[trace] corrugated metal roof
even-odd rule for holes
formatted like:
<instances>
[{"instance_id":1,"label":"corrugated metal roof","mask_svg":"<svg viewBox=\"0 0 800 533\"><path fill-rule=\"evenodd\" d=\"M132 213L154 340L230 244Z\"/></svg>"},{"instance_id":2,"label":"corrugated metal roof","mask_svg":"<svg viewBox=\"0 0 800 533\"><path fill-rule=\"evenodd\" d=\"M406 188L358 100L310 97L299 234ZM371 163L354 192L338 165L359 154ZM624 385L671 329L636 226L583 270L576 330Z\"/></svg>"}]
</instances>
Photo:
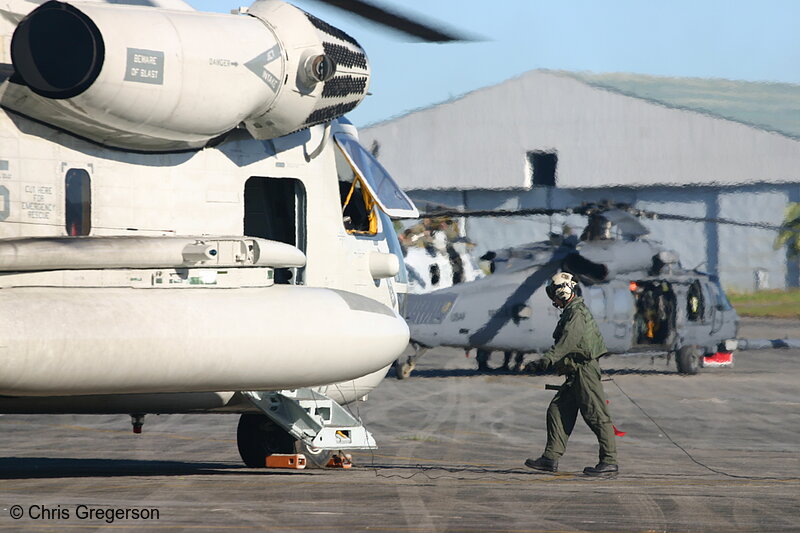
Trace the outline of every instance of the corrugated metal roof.
<instances>
[{"instance_id":1,"label":"corrugated metal roof","mask_svg":"<svg viewBox=\"0 0 800 533\"><path fill-rule=\"evenodd\" d=\"M560 72L596 87L655 102L671 107L706 113L795 138L800 140L800 85L784 83L743 81L720 79L665 77L625 73L600 73Z\"/></svg>"}]
</instances>

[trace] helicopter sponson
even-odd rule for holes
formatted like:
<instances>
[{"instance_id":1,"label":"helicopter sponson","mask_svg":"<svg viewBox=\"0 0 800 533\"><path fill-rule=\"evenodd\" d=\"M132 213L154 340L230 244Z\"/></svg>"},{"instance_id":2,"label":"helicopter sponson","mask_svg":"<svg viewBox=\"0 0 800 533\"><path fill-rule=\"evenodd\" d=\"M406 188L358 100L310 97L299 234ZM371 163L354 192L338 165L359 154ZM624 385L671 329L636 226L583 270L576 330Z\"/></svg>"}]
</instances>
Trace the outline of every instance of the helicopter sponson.
<instances>
[{"instance_id":1,"label":"helicopter sponson","mask_svg":"<svg viewBox=\"0 0 800 533\"><path fill-rule=\"evenodd\" d=\"M364 51L349 35L291 5L275 0L258 0L243 14L216 14L101 3L48 1L29 13L17 26L10 47L15 73L1 95L3 107L107 146L137 151L175 151L201 148L243 123L255 139L271 139L342 116L359 104L368 91L370 71Z\"/></svg>"},{"instance_id":2,"label":"helicopter sponson","mask_svg":"<svg viewBox=\"0 0 800 533\"><path fill-rule=\"evenodd\" d=\"M307 257L294 246L266 239L233 237L101 236L72 238L46 237L0 240L0 307L5 313L0 325L0 396L33 396L292 389L365 377L387 367L408 344L408 326L394 310L370 297L340 289L274 284L274 268L304 267ZM389 276L398 269L373 260L373 275Z\"/></svg>"}]
</instances>

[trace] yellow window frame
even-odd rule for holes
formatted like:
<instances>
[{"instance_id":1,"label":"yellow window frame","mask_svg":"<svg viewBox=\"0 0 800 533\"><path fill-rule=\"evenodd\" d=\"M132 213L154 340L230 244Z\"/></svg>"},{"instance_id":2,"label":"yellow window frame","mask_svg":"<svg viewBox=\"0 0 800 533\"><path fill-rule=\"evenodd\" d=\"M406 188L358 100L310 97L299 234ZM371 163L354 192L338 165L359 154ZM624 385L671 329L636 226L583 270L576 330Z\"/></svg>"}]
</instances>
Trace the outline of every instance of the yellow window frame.
<instances>
[{"instance_id":1,"label":"yellow window frame","mask_svg":"<svg viewBox=\"0 0 800 533\"><path fill-rule=\"evenodd\" d=\"M344 157L354 174L354 179L347 196L342 206L342 211L343 215L354 194L357 182L361 185L362 198L368 213L369 229L366 231L351 229L346 229L348 234L375 235L378 233L378 218L376 212L376 202L370 193L368 188L364 183L357 170L350 162L348 158Z\"/></svg>"}]
</instances>

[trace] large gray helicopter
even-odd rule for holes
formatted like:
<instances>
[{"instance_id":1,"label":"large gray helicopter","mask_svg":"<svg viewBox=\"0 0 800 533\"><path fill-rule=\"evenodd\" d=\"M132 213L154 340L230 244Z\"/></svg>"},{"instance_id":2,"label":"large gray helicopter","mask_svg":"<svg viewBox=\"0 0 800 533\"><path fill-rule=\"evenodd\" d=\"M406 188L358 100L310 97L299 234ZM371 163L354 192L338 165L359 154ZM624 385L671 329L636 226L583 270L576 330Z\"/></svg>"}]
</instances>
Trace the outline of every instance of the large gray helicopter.
<instances>
[{"instance_id":1,"label":"large gray helicopter","mask_svg":"<svg viewBox=\"0 0 800 533\"><path fill-rule=\"evenodd\" d=\"M622 205L610 206L587 205L571 212L587 215L588 224L580 236L553 235L549 241L533 243L485 254L482 259L489 262L492 275L424 294L409 294L405 315L410 328L414 354L395 363L396 376L401 379L409 375L419 357L430 347L446 346L477 349L478 370L488 370L488 359L492 351L505 351L504 369L524 369L524 355L544 351L552 345L552 334L560 312L552 306L544 291L547 280L560 270L572 273L580 280L584 299L597 321L610 353L641 353L675 359L679 373L696 374L702 366L731 366L736 343L738 316L728 301L717 277L700 271L681 268L677 254L643 238L649 232L634 215L647 214ZM553 214L557 211L540 210L535 214Z\"/></svg>"}]
</instances>

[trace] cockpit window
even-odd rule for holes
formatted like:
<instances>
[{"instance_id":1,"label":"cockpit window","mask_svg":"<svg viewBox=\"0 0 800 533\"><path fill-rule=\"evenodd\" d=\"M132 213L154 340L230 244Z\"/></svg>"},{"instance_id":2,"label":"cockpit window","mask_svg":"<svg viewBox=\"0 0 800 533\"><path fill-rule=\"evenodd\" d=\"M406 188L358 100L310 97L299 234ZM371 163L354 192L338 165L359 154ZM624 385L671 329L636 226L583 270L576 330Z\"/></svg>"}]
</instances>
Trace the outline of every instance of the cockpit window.
<instances>
[{"instance_id":1,"label":"cockpit window","mask_svg":"<svg viewBox=\"0 0 800 533\"><path fill-rule=\"evenodd\" d=\"M388 215L395 218L419 218L419 213L413 203L392 178L379 162L352 136L345 133L335 133L334 138L353 171L378 205Z\"/></svg>"},{"instance_id":2,"label":"cockpit window","mask_svg":"<svg viewBox=\"0 0 800 533\"><path fill-rule=\"evenodd\" d=\"M360 178L354 171L342 150L336 150L335 154L343 221L346 230L350 233L376 235L378 228L376 213L374 206L375 202Z\"/></svg>"},{"instance_id":3,"label":"cockpit window","mask_svg":"<svg viewBox=\"0 0 800 533\"><path fill-rule=\"evenodd\" d=\"M397 256L400 266L399 271L395 278L398 282L406 284L408 283L408 278L407 271L405 267L405 258L392 221L385 213L381 212L380 215L381 224L386 237L387 244L391 253Z\"/></svg>"},{"instance_id":4,"label":"cockpit window","mask_svg":"<svg viewBox=\"0 0 800 533\"><path fill-rule=\"evenodd\" d=\"M711 280L713 284L712 287L716 297L717 303L719 310L724 311L728 311L733 308L728 299L727 298L726 294L717 278L712 278Z\"/></svg>"},{"instance_id":5,"label":"cockpit window","mask_svg":"<svg viewBox=\"0 0 800 533\"><path fill-rule=\"evenodd\" d=\"M705 308L705 304L702 290L699 281L695 279L692 283L689 288L687 296L687 318L691 321L698 321L704 316Z\"/></svg>"}]
</instances>

